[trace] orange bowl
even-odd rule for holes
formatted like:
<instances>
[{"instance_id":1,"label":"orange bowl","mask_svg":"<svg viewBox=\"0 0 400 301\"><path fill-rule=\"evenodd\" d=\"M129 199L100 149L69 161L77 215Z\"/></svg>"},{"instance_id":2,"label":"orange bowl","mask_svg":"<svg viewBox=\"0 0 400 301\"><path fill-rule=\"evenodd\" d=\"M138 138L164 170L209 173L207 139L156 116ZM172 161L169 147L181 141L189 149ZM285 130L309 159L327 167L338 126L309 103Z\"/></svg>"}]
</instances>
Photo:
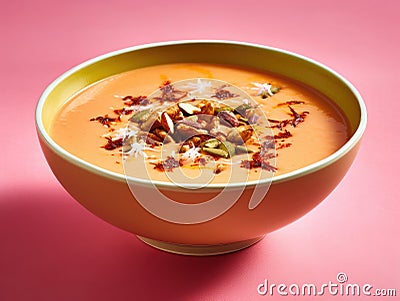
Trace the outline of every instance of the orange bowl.
<instances>
[{"instance_id":1,"label":"orange bowl","mask_svg":"<svg viewBox=\"0 0 400 301\"><path fill-rule=\"evenodd\" d=\"M225 41L179 41L146 45L124 49L92 59L66 72L49 85L40 98L36 110L36 124L39 140L46 159L56 177L63 186L77 201L94 214L117 227L135 234L148 244L167 251L184 254L203 255L226 253L244 248L256 242L266 234L290 223L307 213L322 201L339 183L351 165L358 150L362 136L366 127L367 114L365 105L359 93L347 80L329 68L308 58L278 49L246 43ZM249 209L249 200L256 187L255 183L244 183L227 188L233 191L244 190L230 209L215 218L200 223L177 223L160 218L146 210L134 197L127 183L126 176L106 170L84 161L69 153L54 141L49 133L49 128L58 111L71 95L93 83L106 77L137 68L154 65L179 62L201 62L237 65L267 70L289 77L313 87L327 96L340 107L349 120L351 131L351 138L336 152L322 160L292 172L273 177L269 190L260 204L255 209ZM225 189L221 184L194 190L179 186L157 184L131 179L130 184L144 193L156 188L165 195L176 201L190 200L203 203ZM292 191L301 191L294 199Z\"/></svg>"}]
</instances>

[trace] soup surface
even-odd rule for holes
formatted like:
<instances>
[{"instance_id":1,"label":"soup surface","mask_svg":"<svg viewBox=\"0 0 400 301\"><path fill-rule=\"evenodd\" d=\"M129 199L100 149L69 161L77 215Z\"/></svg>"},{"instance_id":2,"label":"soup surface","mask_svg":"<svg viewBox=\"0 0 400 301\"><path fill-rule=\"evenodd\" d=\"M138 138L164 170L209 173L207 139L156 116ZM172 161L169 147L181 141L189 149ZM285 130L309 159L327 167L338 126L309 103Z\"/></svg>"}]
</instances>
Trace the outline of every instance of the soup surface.
<instances>
[{"instance_id":1,"label":"soup surface","mask_svg":"<svg viewBox=\"0 0 400 301\"><path fill-rule=\"evenodd\" d=\"M170 182L202 182L223 183L246 180L250 181L290 172L325 158L340 148L349 138L348 122L339 108L318 91L293 80L263 71L223 65L183 63L160 65L137 69L109 77L91 85L71 97L59 111L51 126L51 137L61 146L72 154L88 162L108 170L139 178Z\"/></svg>"}]
</instances>

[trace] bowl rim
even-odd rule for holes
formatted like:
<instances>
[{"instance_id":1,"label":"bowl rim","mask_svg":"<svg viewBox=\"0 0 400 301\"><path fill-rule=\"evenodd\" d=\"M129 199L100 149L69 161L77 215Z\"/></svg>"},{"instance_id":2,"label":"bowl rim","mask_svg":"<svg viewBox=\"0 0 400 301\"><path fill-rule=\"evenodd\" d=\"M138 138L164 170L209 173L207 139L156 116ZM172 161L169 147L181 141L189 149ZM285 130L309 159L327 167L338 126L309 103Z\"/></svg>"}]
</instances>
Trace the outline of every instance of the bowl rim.
<instances>
[{"instance_id":1,"label":"bowl rim","mask_svg":"<svg viewBox=\"0 0 400 301\"><path fill-rule=\"evenodd\" d=\"M367 126L367 109L361 95L351 82L329 67L315 60L293 52L278 48L254 43L226 40L202 40L179 40L151 43L133 46L106 53L85 61L71 68L60 75L45 88L37 103L35 113L35 123L39 137L56 153L68 161L88 171L114 180L127 182L132 183L143 186L156 186L159 188L170 190L176 190L177 186L173 183L161 181L152 181L130 177L120 173L114 172L85 161L70 153L63 148L54 141L46 130L42 121L42 113L44 105L50 93L64 80L79 70L108 58L134 51L165 46L172 46L190 44L221 44L250 47L268 50L278 52L305 61L318 67L330 73L345 84L354 95L358 102L360 109L360 121L354 133L346 143L336 151L327 157L323 159L306 166L284 174L272 177L272 179L256 180L243 183L233 183L223 184L212 183L201 189L202 193L206 188L208 190L232 188L237 189L259 185L285 182L317 171L335 162L344 156L359 143ZM202 185L186 183L178 187L192 189L194 193Z\"/></svg>"}]
</instances>

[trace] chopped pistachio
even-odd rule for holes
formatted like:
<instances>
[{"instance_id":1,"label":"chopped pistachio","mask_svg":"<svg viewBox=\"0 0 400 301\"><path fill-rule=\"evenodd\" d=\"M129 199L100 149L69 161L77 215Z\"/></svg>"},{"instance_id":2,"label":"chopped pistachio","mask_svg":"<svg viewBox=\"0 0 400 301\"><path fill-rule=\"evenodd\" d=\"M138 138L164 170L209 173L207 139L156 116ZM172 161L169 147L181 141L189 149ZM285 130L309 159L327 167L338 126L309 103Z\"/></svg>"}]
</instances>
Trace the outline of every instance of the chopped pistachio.
<instances>
[{"instance_id":1,"label":"chopped pistachio","mask_svg":"<svg viewBox=\"0 0 400 301\"><path fill-rule=\"evenodd\" d=\"M151 109L147 109L145 110L139 111L134 114L130 119L130 121L138 123L139 122L143 122L147 120L151 113Z\"/></svg>"},{"instance_id":2,"label":"chopped pistachio","mask_svg":"<svg viewBox=\"0 0 400 301\"><path fill-rule=\"evenodd\" d=\"M220 142L219 140L215 138L212 138L204 142L204 147L209 148L218 148L219 144L220 146Z\"/></svg>"},{"instance_id":3,"label":"chopped pistachio","mask_svg":"<svg viewBox=\"0 0 400 301\"><path fill-rule=\"evenodd\" d=\"M233 157L235 154L235 145L233 143L226 141L225 141L218 147L221 149L227 152L229 156L229 157Z\"/></svg>"},{"instance_id":4,"label":"chopped pistachio","mask_svg":"<svg viewBox=\"0 0 400 301\"><path fill-rule=\"evenodd\" d=\"M241 115L242 116L246 116L246 112L247 110L252 108L253 107L247 104L243 104L239 105L239 106L235 108L235 111Z\"/></svg>"},{"instance_id":5,"label":"chopped pistachio","mask_svg":"<svg viewBox=\"0 0 400 301\"><path fill-rule=\"evenodd\" d=\"M270 90L273 94L275 94L279 92L281 88L278 86L272 86Z\"/></svg>"},{"instance_id":6,"label":"chopped pistachio","mask_svg":"<svg viewBox=\"0 0 400 301\"><path fill-rule=\"evenodd\" d=\"M211 148L203 147L203 149L202 150L212 155L214 155L220 157L227 158L229 157L229 153L226 151L222 149L215 148Z\"/></svg>"},{"instance_id":7,"label":"chopped pistachio","mask_svg":"<svg viewBox=\"0 0 400 301\"><path fill-rule=\"evenodd\" d=\"M243 145L237 145L235 150L237 154L251 153L255 152L254 151Z\"/></svg>"},{"instance_id":8,"label":"chopped pistachio","mask_svg":"<svg viewBox=\"0 0 400 301\"><path fill-rule=\"evenodd\" d=\"M215 112L220 113L218 112L226 111L233 112L234 110L234 108L227 106L223 107L217 108L216 107Z\"/></svg>"}]
</instances>

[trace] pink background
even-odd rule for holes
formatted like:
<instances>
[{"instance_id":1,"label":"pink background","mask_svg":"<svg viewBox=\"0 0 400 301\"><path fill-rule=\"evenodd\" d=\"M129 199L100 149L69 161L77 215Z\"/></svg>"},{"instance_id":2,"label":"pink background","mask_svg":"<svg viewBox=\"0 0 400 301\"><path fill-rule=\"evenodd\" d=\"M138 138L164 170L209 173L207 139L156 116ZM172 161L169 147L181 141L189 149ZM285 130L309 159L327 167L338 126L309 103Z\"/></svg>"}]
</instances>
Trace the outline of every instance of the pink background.
<instances>
[{"instance_id":1,"label":"pink background","mask_svg":"<svg viewBox=\"0 0 400 301\"><path fill-rule=\"evenodd\" d=\"M0 300L268 300L365 300L360 298L334 296L306 297L258 296L256 288L265 278L274 283L311 283L320 284L335 280L339 272L347 273L350 283L370 284L377 288L397 288L397 297L370 297L370 300L400 300L400 246L399 239L400 213L398 172L399 166L399 95L400 46L399 23L400 1L291 1L287 0L273 1L99 1L28 1L17 0L0 2L1 57L1 98L0 215ZM34 126L34 107L41 93L50 82L67 69L92 57L122 48L145 43L180 39L224 39L251 42L282 48L308 56L329 66L348 78L359 90L363 96L369 112L369 124L359 155L342 183L320 206L296 222L271 234L251 249L225 256L195 258L167 254L148 247L129 234L107 224L82 208L61 188L47 165L39 147Z\"/></svg>"}]
</instances>

